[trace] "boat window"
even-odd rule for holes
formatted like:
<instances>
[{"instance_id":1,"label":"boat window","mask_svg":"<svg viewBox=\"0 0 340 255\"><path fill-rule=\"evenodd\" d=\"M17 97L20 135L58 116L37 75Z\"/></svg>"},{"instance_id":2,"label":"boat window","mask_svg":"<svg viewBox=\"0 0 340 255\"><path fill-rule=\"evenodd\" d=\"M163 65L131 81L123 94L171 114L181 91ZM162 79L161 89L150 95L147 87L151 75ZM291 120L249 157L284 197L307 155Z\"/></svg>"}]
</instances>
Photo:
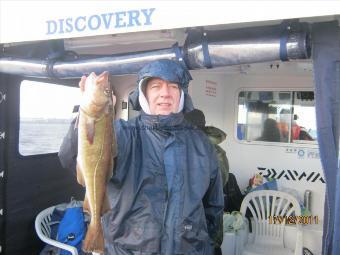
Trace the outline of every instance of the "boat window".
<instances>
[{"instance_id":1,"label":"boat window","mask_svg":"<svg viewBox=\"0 0 340 255\"><path fill-rule=\"evenodd\" d=\"M254 141L292 143L311 143L316 144L316 126L314 92L310 91L241 91L238 97L238 112L237 135L238 139L249 142Z\"/></svg>"},{"instance_id":2,"label":"boat window","mask_svg":"<svg viewBox=\"0 0 340 255\"><path fill-rule=\"evenodd\" d=\"M58 152L64 136L65 136L70 125L71 120L76 114L72 112L76 106L80 101L80 95L79 88L40 82L26 80L21 83L20 92L20 117L19 140L19 153L24 156L40 154L53 153Z\"/></svg>"}]
</instances>

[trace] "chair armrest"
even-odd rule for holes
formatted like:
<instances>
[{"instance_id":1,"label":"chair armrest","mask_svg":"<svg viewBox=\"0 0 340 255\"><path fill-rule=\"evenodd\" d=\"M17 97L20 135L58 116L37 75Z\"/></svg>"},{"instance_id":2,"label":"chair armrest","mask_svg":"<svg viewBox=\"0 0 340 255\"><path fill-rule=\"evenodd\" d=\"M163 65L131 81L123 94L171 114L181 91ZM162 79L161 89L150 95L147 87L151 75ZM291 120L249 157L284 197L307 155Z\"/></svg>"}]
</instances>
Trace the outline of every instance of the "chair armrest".
<instances>
[{"instance_id":1,"label":"chair armrest","mask_svg":"<svg viewBox=\"0 0 340 255\"><path fill-rule=\"evenodd\" d=\"M244 229L241 229L237 232L236 237L236 255L238 255L242 254L243 250L243 249L248 242L249 236L249 226L248 224L249 222L247 218L243 217L244 221Z\"/></svg>"},{"instance_id":2,"label":"chair armrest","mask_svg":"<svg viewBox=\"0 0 340 255\"><path fill-rule=\"evenodd\" d=\"M300 228L298 229L297 230L297 236L295 248L295 253L293 254L297 255L301 255L303 251L303 236L302 229Z\"/></svg>"},{"instance_id":3,"label":"chair armrest","mask_svg":"<svg viewBox=\"0 0 340 255\"><path fill-rule=\"evenodd\" d=\"M62 243L52 239L48 236L42 232L42 225L44 221L52 212L54 208L55 207L51 207L49 208L48 208L38 214L35 220L35 229L38 236L42 241L53 246L69 251L73 255L78 255L78 252L76 248L72 246Z\"/></svg>"}]
</instances>

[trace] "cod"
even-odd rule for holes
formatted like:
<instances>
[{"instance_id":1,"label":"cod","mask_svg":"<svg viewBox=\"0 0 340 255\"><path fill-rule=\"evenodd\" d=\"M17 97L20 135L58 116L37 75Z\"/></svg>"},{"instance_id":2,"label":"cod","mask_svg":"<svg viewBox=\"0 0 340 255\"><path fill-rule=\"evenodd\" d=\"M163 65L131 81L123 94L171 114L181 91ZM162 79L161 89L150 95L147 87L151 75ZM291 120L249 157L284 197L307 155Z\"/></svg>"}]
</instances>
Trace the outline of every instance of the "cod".
<instances>
[{"instance_id":1,"label":"cod","mask_svg":"<svg viewBox=\"0 0 340 255\"><path fill-rule=\"evenodd\" d=\"M114 115L113 110L112 89L108 80L108 72L104 72L97 77L95 73L91 73L86 79L84 88L81 88L82 92L81 100L78 119L78 145L77 168L77 181L86 188L86 192L83 207L83 211L90 213L90 221L85 238L83 241L82 248L84 252L91 252L104 253L104 240L103 231L101 223L101 216L110 209L106 191L107 183L112 176L113 172L113 159L116 155L116 143L113 123Z\"/></svg>"}]
</instances>

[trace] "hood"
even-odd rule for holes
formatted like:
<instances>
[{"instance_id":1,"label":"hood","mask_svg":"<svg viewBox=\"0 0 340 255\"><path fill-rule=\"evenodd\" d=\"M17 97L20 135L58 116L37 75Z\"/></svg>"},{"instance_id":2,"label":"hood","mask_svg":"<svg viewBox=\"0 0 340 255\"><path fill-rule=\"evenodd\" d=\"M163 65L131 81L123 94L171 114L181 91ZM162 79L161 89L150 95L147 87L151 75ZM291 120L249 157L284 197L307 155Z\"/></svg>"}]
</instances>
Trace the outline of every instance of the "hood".
<instances>
[{"instance_id":1,"label":"hood","mask_svg":"<svg viewBox=\"0 0 340 255\"><path fill-rule=\"evenodd\" d=\"M192 78L188 70L179 63L171 60L164 59L160 60L154 61L148 64L143 68L139 71L138 76L137 85L135 91L129 96L129 100L132 105L133 109L139 111L142 109L141 104L139 100L139 87L143 86L148 79L152 77L156 77L170 82L177 83L182 90L183 102L183 112L188 112L193 110L193 106L192 101L188 93L188 86L189 82Z\"/></svg>"},{"instance_id":2,"label":"hood","mask_svg":"<svg viewBox=\"0 0 340 255\"><path fill-rule=\"evenodd\" d=\"M203 130L207 135L211 143L215 144L219 144L225 140L227 135L225 135L227 134L218 128L211 126L207 126L203 128Z\"/></svg>"}]
</instances>

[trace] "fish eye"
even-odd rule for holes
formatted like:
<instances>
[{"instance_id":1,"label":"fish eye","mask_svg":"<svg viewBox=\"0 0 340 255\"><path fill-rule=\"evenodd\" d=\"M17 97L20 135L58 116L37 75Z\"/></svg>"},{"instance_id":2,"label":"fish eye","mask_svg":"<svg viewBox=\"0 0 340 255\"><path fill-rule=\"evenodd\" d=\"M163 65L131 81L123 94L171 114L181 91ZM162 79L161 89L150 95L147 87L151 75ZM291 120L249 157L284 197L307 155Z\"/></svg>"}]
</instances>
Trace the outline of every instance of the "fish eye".
<instances>
[{"instance_id":1,"label":"fish eye","mask_svg":"<svg viewBox=\"0 0 340 255\"><path fill-rule=\"evenodd\" d=\"M104 89L104 93L106 96L110 96L110 91L111 90L107 89L105 91Z\"/></svg>"}]
</instances>

